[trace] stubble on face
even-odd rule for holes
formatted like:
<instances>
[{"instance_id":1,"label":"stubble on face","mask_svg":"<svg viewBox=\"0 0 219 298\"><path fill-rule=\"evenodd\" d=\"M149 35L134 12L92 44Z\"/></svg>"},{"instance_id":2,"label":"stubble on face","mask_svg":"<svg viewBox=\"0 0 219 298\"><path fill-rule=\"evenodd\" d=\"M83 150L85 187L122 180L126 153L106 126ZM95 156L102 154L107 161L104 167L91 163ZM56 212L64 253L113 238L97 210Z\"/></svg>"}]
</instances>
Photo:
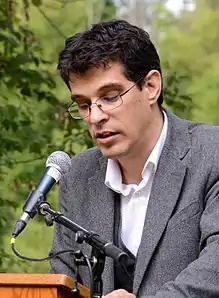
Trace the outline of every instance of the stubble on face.
<instances>
[{"instance_id":1,"label":"stubble on face","mask_svg":"<svg viewBox=\"0 0 219 298\"><path fill-rule=\"evenodd\" d=\"M150 136L149 132L151 124L151 115L152 111L147 99L147 93L144 88L141 90L136 86L123 97L123 104L119 107L107 113L100 115L96 121L92 120L92 116L85 119L89 131L96 144L100 149L105 157L119 160L133 158L147 151L148 139ZM73 77L70 85L73 92L80 93L91 99L94 101L99 97L97 90L103 85L107 83L114 82L120 83L123 87L124 91L130 87L134 82L129 81L124 75L122 66L118 63L112 63L106 68L90 69L84 77ZM114 131L118 132L118 136L110 142L103 143L101 140L95 138L96 132L105 130ZM97 113L97 107L92 108L92 113Z\"/></svg>"}]
</instances>

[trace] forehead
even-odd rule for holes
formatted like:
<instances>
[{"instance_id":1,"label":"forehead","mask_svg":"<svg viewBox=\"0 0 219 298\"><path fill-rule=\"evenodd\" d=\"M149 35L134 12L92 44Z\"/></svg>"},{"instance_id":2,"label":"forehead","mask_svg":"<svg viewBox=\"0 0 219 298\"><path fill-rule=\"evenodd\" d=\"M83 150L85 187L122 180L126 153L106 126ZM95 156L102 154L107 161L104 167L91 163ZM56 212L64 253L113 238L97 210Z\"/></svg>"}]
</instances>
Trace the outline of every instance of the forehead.
<instances>
[{"instance_id":1,"label":"forehead","mask_svg":"<svg viewBox=\"0 0 219 298\"><path fill-rule=\"evenodd\" d=\"M72 94L82 94L86 96L91 96L89 95L93 94L98 91L101 87L110 83L122 84L120 86L124 86L129 82L127 78L125 77L123 68L121 64L119 63L108 63L110 64L106 67L94 68L89 69L83 76L81 76L74 74L70 74L70 79L69 84L71 91Z\"/></svg>"}]
</instances>

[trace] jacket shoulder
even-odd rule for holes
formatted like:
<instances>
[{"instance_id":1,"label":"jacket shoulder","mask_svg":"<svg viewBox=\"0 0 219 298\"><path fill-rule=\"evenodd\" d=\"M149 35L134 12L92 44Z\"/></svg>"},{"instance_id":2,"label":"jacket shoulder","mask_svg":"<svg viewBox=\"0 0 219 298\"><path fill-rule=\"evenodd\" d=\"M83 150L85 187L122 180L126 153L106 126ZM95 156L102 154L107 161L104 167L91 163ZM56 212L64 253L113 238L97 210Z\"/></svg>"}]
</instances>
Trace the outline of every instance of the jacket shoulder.
<instances>
[{"instance_id":1,"label":"jacket shoulder","mask_svg":"<svg viewBox=\"0 0 219 298\"><path fill-rule=\"evenodd\" d=\"M78 180L79 179L86 179L86 177L89 177L95 174L96 171L100 169L106 162L106 161L101 152L97 147L95 147L83 151L71 159L72 166L71 169L71 177L75 176L76 175Z\"/></svg>"},{"instance_id":2,"label":"jacket shoulder","mask_svg":"<svg viewBox=\"0 0 219 298\"><path fill-rule=\"evenodd\" d=\"M219 150L219 126L212 125L208 124L198 123L191 123L190 121L189 125L190 129L189 130L192 136L192 138L195 138L198 142L199 143L203 145L201 146L205 146L207 147L211 146L211 149L215 149L214 148Z\"/></svg>"}]
</instances>

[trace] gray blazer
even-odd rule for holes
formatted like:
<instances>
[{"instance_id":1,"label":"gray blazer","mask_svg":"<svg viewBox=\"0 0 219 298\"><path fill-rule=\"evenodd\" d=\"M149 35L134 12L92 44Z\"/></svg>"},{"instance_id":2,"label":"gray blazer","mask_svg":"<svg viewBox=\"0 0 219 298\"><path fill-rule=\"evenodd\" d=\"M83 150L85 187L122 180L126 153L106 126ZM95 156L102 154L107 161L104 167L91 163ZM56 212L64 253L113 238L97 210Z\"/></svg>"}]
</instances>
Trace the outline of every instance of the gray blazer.
<instances>
[{"instance_id":1,"label":"gray blazer","mask_svg":"<svg viewBox=\"0 0 219 298\"><path fill-rule=\"evenodd\" d=\"M134 279L134 293L139 297L165 297L219 297L219 127L185 121L166 111L169 120L167 138L161 155L152 189L145 221L142 238L138 253ZM113 241L114 201L114 192L105 186L104 181L107 162L97 147L83 152L76 157L72 159L72 172L60 182L60 211L72 220L85 228L97 232L104 240ZM88 255L92 249L86 244L76 245L74 239L74 233L57 224L55 230L52 252L69 248L76 249L81 248ZM65 254L53 260L51 266L53 273L64 273L74 278L73 259L71 255ZM113 261L107 258L103 275L104 293L112 292L114 285L113 278ZM80 274L85 285L89 286L87 268L81 267Z\"/></svg>"}]
</instances>

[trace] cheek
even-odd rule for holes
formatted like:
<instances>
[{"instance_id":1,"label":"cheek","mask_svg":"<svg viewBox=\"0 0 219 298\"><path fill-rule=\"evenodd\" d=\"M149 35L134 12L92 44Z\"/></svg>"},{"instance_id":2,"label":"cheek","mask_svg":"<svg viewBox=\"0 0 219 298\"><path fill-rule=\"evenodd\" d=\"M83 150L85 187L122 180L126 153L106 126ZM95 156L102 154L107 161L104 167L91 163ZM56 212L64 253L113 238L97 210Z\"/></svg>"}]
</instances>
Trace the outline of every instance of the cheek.
<instances>
[{"instance_id":1,"label":"cheek","mask_svg":"<svg viewBox=\"0 0 219 298\"><path fill-rule=\"evenodd\" d=\"M122 123L126 133L128 135L131 137L138 139L141 135L145 133L145 132L148 128L150 121L151 116L150 107L146 105L145 106L136 104L135 107L133 104L131 109L125 111L123 117L123 123Z\"/></svg>"},{"instance_id":2,"label":"cheek","mask_svg":"<svg viewBox=\"0 0 219 298\"><path fill-rule=\"evenodd\" d=\"M92 126L89 121L88 121L84 119L84 121L88 129L88 132L91 137L92 137Z\"/></svg>"},{"instance_id":3,"label":"cheek","mask_svg":"<svg viewBox=\"0 0 219 298\"><path fill-rule=\"evenodd\" d=\"M142 99L136 99L138 100L133 100L133 102L130 102L129 105L124 105L124 109L122 115L123 119L129 126L136 125L138 126L141 123L145 121L149 112L149 106L145 103L144 103Z\"/></svg>"}]
</instances>

